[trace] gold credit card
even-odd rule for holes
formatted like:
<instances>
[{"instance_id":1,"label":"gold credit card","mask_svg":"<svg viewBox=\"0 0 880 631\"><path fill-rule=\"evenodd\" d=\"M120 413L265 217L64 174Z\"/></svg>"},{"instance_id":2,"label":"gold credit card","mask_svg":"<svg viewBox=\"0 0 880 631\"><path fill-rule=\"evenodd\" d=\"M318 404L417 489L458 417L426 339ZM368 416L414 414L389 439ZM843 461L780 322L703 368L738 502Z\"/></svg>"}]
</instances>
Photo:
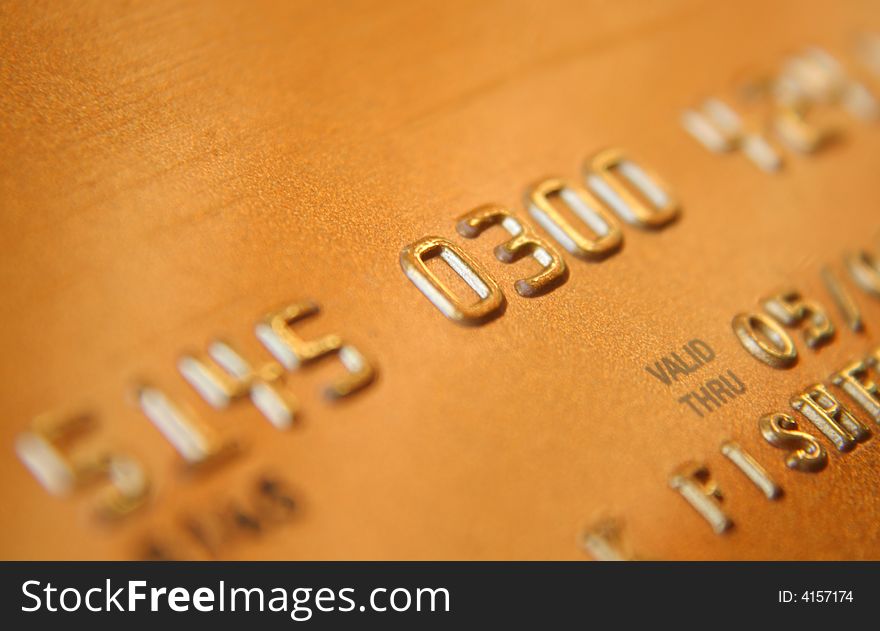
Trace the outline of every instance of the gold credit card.
<instances>
[{"instance_id":1,"label":"gold credit card","mask_svg":"<svg viewBox=\"0 0 880 631\"><path fill-rule=\"evenodd\" d=\"M880 559L880 83L880 2L668 2L8 2L0 6L0 250L2 380L0 557L10 559Z\"/></svg>"}]
</instances>

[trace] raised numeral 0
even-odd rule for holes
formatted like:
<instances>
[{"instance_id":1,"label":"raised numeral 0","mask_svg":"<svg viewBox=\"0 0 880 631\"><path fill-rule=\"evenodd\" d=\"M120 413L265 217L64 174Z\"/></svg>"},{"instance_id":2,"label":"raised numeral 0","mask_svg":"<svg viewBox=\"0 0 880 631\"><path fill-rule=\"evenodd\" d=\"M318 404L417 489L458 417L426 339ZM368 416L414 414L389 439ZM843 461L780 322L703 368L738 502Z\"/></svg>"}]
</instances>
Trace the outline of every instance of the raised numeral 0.
<instances>
[{"instance_id":1,"label":"raised numeral 0","mask_svg":"<svg viewBox=\"0 0 880 631\"><path fill-rule=\"evenodd\" d=\"M575 256L587 259L598 259L605 258L619 249L623 241L623 236L619 226L613 216L606 210L601 201L581 186L558 178L553 178L542 181L533 187L527 197L526 204L532 217L568 251ZM551 197L558 195L591 232L592 235L585 234L582 228L577 227L567 220L551 202Z\"/></svg>"},{"instance_id":2,"label":"raised numeral 0","mask_svg":"<svg viewBox=\"0 0 880 631\"><path fill-rule=\"evenodd\" d=\"M756 358L775 368L787 368L793 366L797 360L797 351L791 338L785 330L770 317L757 313L739 314L735 316L732 322L733 331L745 349Z\"/></svg>"},{"instance_id":3,"label":"raised numeral 0","mask_svg":"<svg viewBox=\"0 0 880 631\"><path fill-rule=\"evenodd\" d=\"M601 151L585 163L585 177L590 188L626 222L641 228L660 228L677 218L679 211L679 203L673 196L664 182L654 173L640 166L626 157L620 149L612 148Z\"/></svg>"},{"instance_id":4,"label":"raised numeral 0","mask_svg":"<svg viewBox=\"0 0 880 631\"><path fill-rule=\"evenodd\" d=\"M488 321L501 314L505 304L505 298L496 281L490 277L485 270L453 243L441 237L425 237L404 248L400 255L400 264L405 274L416 287L449 319L462 325L477 325ZM438 256L476 293L479 299L473 303L469 303L454 294L426 265L426 261Z\"/></svg>"}]
</instances>

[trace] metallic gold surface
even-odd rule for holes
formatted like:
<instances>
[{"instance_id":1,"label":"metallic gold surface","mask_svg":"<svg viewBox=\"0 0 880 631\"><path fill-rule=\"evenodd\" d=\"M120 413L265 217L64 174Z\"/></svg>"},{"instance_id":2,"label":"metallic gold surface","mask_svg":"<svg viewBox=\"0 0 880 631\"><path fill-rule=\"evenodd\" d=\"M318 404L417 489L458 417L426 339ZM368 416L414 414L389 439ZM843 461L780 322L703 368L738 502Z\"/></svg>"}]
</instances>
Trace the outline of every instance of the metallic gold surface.
<instances>
[{"instance_id":1,"label":"metallic gold surface","mask_svg":"<svg viewBox=\"0 0 880 631\"><path fill-rule=\"evenodd\" d=\"M841 453L790 407L789 401L880 347L880 301L851 279L845 254L870 289L870 267L856 251L880 246L880 124L828 109L840 134L810 154L778 144L785 163L774 174L761 171L740 150L716 156L690 137L680 122L682 112L715 95L728 99L745 75L756 78L807 46L820 45L862 72L867 85L880 94L880 77L855 59L861 32L880 32L878 2L582 2L218 2L7 2L0 4L0 345L3 357L0 435L0 558L342 558L583 559L598 557L733 559L754 558L880 558L880 426L842 392L830 386L874 436ZM621 222L622 250L600 261L576 259L538 230L566 259L568 280L545 295L521 298L512 287L540 269L533 261L499 262L491 252L511 236L496 225L472 240L456 234L456 219L488 203L529 219L524 200L534 183L559 177L581 184L584 160L606 147L621 147L661 178L681 207L676 221L652 231ZM333 353L349 344L377 371L371 384L336 401L323 391L358 364L323 359L284 374L283 389L299 404L289 430L273 427L244 396L217 410L205 403L176 370L179 358L225 339L256 369L274 360L253 333L265 314L305 300L320 304L320 312L292 326L301 342L334 337ZM491 274L508 298L504 313L482 326L462 327L444 317L400 271L402 248L431 234L451 240ZM761 300L782 286L823 305L836 328L832 342L811 350L798 329L788 329L799 355L793 368L777 369L754 358L741 346L730 324L736 313L761 312ZM92 418L94 427L60 446L65 458L105 463L95 479L60 497L48 494L15 453L16 442L41 414ZM189 466L138 407L137 387L157 387L233 451L203 467ZM762 438L761 416L787 412L828 451L828 466L818 473L786 467L786 453ZM99 459L110 452L137 458L149 480L145 505L109 521L96 508L104 495L140 486ZM715 359L667 387L644 368L696 338L713 348ZM711 474L698 488L720 490L719 504L734 525L718 535L670 483L683 484L684 470ZM731 369L747 391L701 418L676 399ZM744 449L785 492L771 501L720 450L729 441ZM862 332L851 331L821 279L826 265L840 278L861 312Z\"/></svg>"}]
</instances>

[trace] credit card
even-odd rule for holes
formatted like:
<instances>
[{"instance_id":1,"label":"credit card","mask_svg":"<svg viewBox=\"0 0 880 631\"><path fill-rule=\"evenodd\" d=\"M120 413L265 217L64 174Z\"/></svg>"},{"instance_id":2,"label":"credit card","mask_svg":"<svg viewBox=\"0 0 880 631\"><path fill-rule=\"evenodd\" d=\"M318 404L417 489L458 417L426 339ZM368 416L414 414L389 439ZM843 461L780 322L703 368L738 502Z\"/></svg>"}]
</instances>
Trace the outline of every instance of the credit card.
<instances>
[{"instance_id":1,"label":"credit card","mask_svg":"<svg viewBox=\"0 0 880 631\"><path fill-rule=\"evenodd\" d=\"M444 2L218 2L8 3L0 11L0 244L2 383L0 557L12 559L880 559L880 157L880 5L876 2Z\"/></svg>"}]
</instances>

